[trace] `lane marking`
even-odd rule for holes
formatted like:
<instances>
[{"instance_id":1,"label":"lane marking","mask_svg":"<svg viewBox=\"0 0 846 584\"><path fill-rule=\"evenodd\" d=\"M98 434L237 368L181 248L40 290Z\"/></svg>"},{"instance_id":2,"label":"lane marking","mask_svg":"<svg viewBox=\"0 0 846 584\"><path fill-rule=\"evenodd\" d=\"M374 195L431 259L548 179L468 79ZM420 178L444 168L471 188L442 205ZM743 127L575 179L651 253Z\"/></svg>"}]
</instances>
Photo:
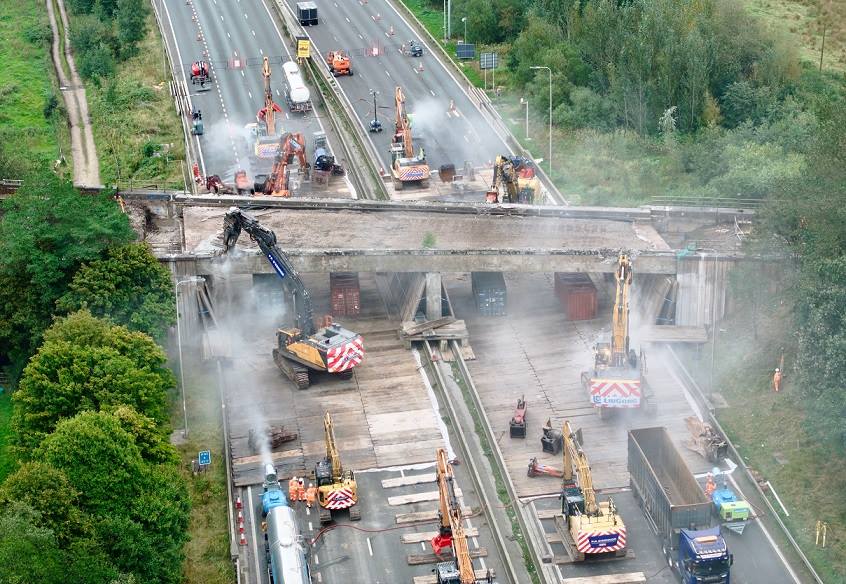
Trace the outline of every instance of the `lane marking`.
<instances>
[{"instance_id":1,"label":"lane marking","mask_svg":"<svg viewBox=\"0 0 846 584\"><path fill-rule=\"evenodd\" d=\"M251 30L252 35L253 35L255 38L256 34L254 30Z\"/></svg>"},{"instance_id":2,"label":"lane marking","mask_svg":"<svg viewBox=\"0 0 846 584\"><path fill-rule=\"evenodd\" d=\"M263 51L264 50L260 48L260 54L263 55L264 55Z\"/></svg>"},{"instance_id":3,"label":"lane marking","mask_svg":"<svg viewBox=\"0 0 846 584\"><path fill-rule=\"evenodd\" d=\"M233 50L233 53L235 57L239 57L238 56L237 50Z\"/></svg>"},{"instance_id":4,"label":"lane marking","mask_svg":"<svg viewBox=\"0 0 846 584\"><path fill-rule=\"evenodd\" d=\"M358 34L359 38L362 40L363 40L363 36L360 34ZM336 41L338 40L336 39L335 39Z\"/></svg>"},{"instance_id":5,"label":"lane marking","mask_svg":"<svg viewBox=\"0 0 846 584\"><path fill-rule=\"evenodd\" d=\"M349 23L351 23L350 19L347 17L345 17L345 20Z\"/></svg>"},{"instance_id":6,"label":"lane marking","mask_svg":"<svg viewBox=\"0 0 846 584\"><path fill-rule=\"evenodd\" d=\"M252 95L250 91L248 89L248 95L250 100L252 100Z\"/></svg>"},{"instance_id":7,"label":"lane marking","mask_svg":"<svg viewBox=\"0 0 846 584\"><path fill-rule=\"evenodd\" d=\"M279 89L274 90L276 91L277 96L280 96L281 95Z\"/></svg>"},{"instance_id":8,"label":"lane marking","mask_svg":"<svg viewBox=\"0 0 846 584\"><path fill-rule=\"evenodd\" d=\"M247 13L244 13L245 19L248 19L248 17Z\"/></svg>"},{"instance_id":9,"label":"lane marking","mask_svg":"<svg viewBox=\"0 0 846 584\"><path fill-rule=\"evenodd\" d=\"M386 75L390 77L391 77L390 72L387 70L385 70Z\"/></svg>"},{"instance_id":10,"label":"lane marking","mask_svg":"<svg viewBox=\"0 0 846 584\"><path fill-rule=\"evenodd\" d=\"M245 73L242 69L241 72L242 77L245 77Z\"/></svg>"},{"instance_id":11,"label":"lane marking","mask_svg":"<svg viewBox=\"0 0 846 584\"><path fill-rule=\"evenodd\" d=\"M230 40L231 38L229 31L228 33L227 31L227 36Z\"/></svg>"},{"instance_id":12,"label":"lane marking","mask_svg":"<svg viewBox=\"0 0 846 584\"><path fill-rule=\"evenodd\" d=\"M224 21L224 17L221 13L220 17L222 21Z\"/></svg>"},{"instance_id":13,"label":"lane marking","mask_svg":"<svg viewBox=\"0 0 846 584\"><path fill-rule=\"evenodd\" d=\"M435 91L430 89L430 92L432 96L436 96L435 92L433 92Z\"/></svg>"}]
</instances>

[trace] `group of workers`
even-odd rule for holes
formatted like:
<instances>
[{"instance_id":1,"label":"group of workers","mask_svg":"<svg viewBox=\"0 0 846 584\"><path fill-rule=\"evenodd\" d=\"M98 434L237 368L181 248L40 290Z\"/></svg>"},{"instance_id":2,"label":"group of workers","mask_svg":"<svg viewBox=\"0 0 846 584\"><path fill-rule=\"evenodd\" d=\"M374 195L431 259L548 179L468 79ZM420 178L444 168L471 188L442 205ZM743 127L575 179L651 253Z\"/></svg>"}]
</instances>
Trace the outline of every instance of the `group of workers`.
<instances>
[{"instance_id":1,"label":"group of workers","mask_svg":"<svg viewBox=\"0 0 846 584\"><path fill-rule=\"evenodd\" d=\"M309 483L306 488L304 478L293 476L289 481L289 501L293 507L293 502L304 501L309 509L314 505L317 499L318 489L313 483Z\"/></svg>"}]
</instances>

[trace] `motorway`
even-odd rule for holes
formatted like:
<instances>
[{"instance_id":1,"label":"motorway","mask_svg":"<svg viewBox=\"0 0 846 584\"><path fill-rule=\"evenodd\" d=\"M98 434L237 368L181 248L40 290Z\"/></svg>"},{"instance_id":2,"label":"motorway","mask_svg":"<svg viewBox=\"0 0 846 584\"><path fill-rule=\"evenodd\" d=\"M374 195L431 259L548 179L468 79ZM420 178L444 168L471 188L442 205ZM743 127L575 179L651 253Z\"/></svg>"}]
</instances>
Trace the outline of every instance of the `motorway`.
<instances>
[{"instance_id":1,"label":"motorway","mask_svg":"<svg viewBox=\"0 0 846 584\"><path fill-rule=\"evenodd\" d=\"M284 76L281 63L291 59L290 50L268 8L261 0L156 0L156 6L161 5L166 39L173 57L176 79L185 83L189 91L191 106L202 111L205 129L202 136L194 137L201 171L204 175L218 174L226 181L231 181L237 169L246 169L251 176L257 172L266 172L268 168L250 168L245 125L256 121L256 113L263 106L264 85L261 62L266 55L269 59L272 72L271 82L275 101L284 110L277 116L277 126L281 125L283 131L302 132L307 141L307 152L311 152L311 139L314 132L324 131L323 124L314 111L302 114L289 112L284 97ZM207 91L198 91L199 86L190 84L190 63L201 59L210 63L212 82ZM347 181L335 181L343 186Z\"/></svg>"},{"instance_id":2,"label":"motorway","mask_svg":"<svg viewBox=\"0 0 846 584\"><path fill-rule=\"evenodd\" d=\"M390 164L389 145L393 135L395 111L394 102L395 87L401 86L406 97L406 111L413 114L413 135L415 139L415 151L423 145L430 168L435 172L440 165L452 163L460 170L466 161L478 167L494 159L497 154L507 154L509 150L497 134L493 131L464 91L460 82L442 63L442 57L426 45L423 56L418 58L402 55L402 45L412 39L416 42L423 41L388 0L326 0L318 3L319 25L304 28L318 53L323 55L332 50L342 49L351 55L353 76L338 77L338 84L354 107L356 119L365 130L373 116L373 101L369 90L378 90L377 103L382 107L377 111L384 130L371 136L382 167L388 169ZM291 10L295 10L296 0L285 0ZM449 111L451 100L455 109Z\"/></svg>"}]
</instances>

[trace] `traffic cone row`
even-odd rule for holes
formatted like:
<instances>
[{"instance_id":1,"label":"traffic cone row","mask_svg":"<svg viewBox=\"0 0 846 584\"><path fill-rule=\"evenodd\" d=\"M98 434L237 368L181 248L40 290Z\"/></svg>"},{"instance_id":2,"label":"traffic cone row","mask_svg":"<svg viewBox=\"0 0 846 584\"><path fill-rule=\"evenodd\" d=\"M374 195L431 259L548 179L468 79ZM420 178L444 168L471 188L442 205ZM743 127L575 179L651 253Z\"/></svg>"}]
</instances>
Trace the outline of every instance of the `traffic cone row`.
<instances>
[{"instance_id":1,"label":"traffic cone row","mask_svg":"<svg viewBox=\"0 0 846 584\"><path fill-rule=\"evenodd\" d=\"M237 515L238 523L239 535L240 533L239 541L239 545L246 545L246 539L243 513L239 510ZM238 498L236 504L240 509L240 498Z\"/></svg>"},{"instance_id":2,"label":"traffic cone row","mask_svg":"<svg viewBox=\"0 0 846 584\"><path fill-rule=\"evenodd\" d=\"M235 506L237 510L241 510L243 506L242 503L242 501L240 497L236 497L236 499Z\"/></svg>"}]
</instances>

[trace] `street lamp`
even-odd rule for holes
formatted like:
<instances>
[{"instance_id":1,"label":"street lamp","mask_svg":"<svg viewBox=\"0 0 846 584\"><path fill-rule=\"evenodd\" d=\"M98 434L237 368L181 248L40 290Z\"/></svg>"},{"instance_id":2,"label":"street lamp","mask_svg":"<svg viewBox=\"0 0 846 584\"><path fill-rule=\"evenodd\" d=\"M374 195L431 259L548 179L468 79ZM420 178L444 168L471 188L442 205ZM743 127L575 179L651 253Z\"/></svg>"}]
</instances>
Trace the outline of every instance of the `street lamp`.
<instances>
[{"instance_id":1,"label":"street lamp","mask_svg":"<svg viewBox=\"0 0 846 584\"><path fill-rule=\"evenodd\" d=\"M714 273L713 277L711 314L713 339L712 340L712 347L709 372L709 396L712 396L714 387L714 371L715 353L719 328L716 321L717 289L717 261L720 253L714 248L699 248L704 252L708 251L714 253ZM701 258L705 259L704 254Z\"/></svg>"},{"instance_id":2,"label":"street lamp","mask_svg":"<svg viewBox=\"0 0 846 584\"><path fill-rule=\"evenodd\" d=\"M530 140L529 131L529 102L528 98L521 97L520 101L521 105L525 105L525 109L526 111L525 116L526 136L526 140Z\"/></svg>"},{"instance_id":3,"label":"street lamp","mask_svg":"<svg viewBox=\"0 0 846 584\"><path fill-rule=\"evenodd\" d=\"M188 426L186 402L184 386L184 376L182 360L181 334L179 308L178 293L180 284L193 283L201 283L205 282L205 278L198 276L192 277L177 281L174 288L174 293L177 316L177 331L178 353L180 376L180 385L182 401L184 425L183 433L183 437L188 437Z\"/></svg>"},{"instance_id":4,"label":"street lamp","mask_svg":"<svg viewBox=\"0 0 846 584\"><path fill-rule=\"evenodd\" d=\"M462 17L462 19L461 19L464 24L464 43L467 44L467 19L466 17Z\"/></svg>"},{"instance_id":5,"label":"street lamp","mask_svg":"<svg viewBox=\"0 0 846 584\"><path fill-rule=\"evenodd\" d=\"M530 69L535 70L540 70L544 69L548 71L549 77L549 166L550 178L552 173L552 82L551 69L546 66L531 66Z\"/></svg>"}]
</instances>

